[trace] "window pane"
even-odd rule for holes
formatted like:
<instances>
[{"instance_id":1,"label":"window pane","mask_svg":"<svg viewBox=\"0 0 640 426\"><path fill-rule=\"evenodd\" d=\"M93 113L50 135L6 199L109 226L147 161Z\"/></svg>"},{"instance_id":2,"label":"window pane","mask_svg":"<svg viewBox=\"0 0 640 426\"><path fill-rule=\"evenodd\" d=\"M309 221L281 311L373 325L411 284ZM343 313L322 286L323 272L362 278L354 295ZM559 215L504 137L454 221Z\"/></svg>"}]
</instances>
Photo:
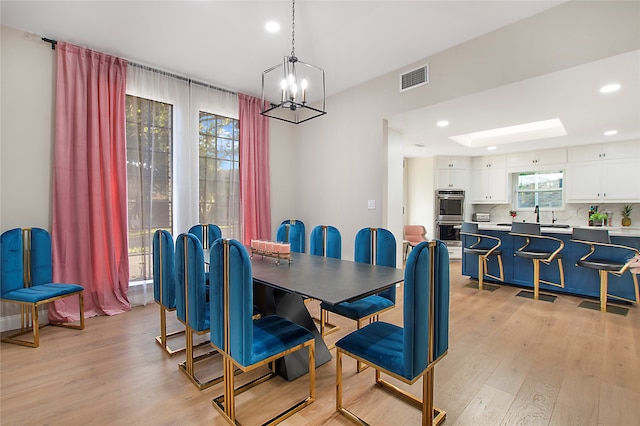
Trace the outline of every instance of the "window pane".
<instances>
[{"instance_id":1,"label":"window pane","mask_svg":"<svg viewBox=\"0 0 640 426\"><path fill-rule=\"evenodd\" d=\"M199 182L199 221L204 224L211 223L218 225L226 238L240 239L239 171L239 127L238 120L201 111L200 115Z\"/></svg>"},{"instance_id":2,"label":"window pane","mask_svg":"<svg viewBox=\"0 0 640 426\"><path fill-rule=\"evenodd\" d=\"M153 270L152 263L152 240L154 232L158 229L172 230L172 105L128 95L126 99L127 160L130 280L134 281L151 279Z\"/></svg>"},{"instance_id":3,"label":"window pane","mask_svg":"<svg viewBox=\"0 0 640 426\"><path fill-rule=\"evenodd\" d=\"M516 208L533 208L537 205L542 208L555 209L563 208L563 171L551 171L549 172L530 172L517 174L517 203Z\"/></svg>"}]
</instances>

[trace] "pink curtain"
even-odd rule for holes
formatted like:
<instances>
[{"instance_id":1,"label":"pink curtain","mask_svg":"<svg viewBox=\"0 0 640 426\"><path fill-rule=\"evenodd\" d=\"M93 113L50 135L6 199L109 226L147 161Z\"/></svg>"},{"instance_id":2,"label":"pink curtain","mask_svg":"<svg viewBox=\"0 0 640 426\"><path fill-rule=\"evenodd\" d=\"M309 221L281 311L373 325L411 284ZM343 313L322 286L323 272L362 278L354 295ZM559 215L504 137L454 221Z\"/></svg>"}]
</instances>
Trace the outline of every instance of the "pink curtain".
<instances>
[{"instance_id":1,"label":"pink curtain","mask_svg":"<svg viewBox=\"0 0 640 426\"><path fill-rule=\"evenodd\" d=\"M240 188L242 225L242 242L246 245L250 244L251 239L258 239L271 240L271 235L270 182L269 151L269 129L268 118L260 115L261 107L261 99L238 93L239 103L240 135Z\"/></svg>"},{"instance_id":2,"label":"pink curtain","mask_svg":"<svg viewBox=\"0 0 640 426\"><path fill-rule=\"evenodd\" d=\"M56 120L53 189L52 247L54 282L78 283L85 288L84 295L85 316L112 315L128 311L130 306L127 296L129 276L127 229L125 95L127 61L66 43L57 42ZM50 305L49 316L51 321L76 321L79 317L76 300L70 301L66 298Z\"/></svg>"}]
</instances>

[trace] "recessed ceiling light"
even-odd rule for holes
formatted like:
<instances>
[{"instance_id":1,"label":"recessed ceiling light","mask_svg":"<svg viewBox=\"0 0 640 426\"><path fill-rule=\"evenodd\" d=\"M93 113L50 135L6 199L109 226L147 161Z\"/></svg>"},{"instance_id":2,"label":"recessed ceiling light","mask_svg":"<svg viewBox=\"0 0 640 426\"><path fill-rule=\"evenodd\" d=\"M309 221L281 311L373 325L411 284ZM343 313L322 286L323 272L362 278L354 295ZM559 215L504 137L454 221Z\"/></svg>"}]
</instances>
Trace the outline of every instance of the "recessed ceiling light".
<instances>
[{"instance_id":1,"label":"recessed ceiling light","mask_svg":"<svg viewBox=\"0 0 640 426\"><path fill-rule=\"evenodd\" d=\"M495 146L490 146L486 148L489 150L494 150L498 148Z\"/></svg>"},{"instance_id":2,"label":"recessed ceiling light","mask_svg":"<svg viewBox=\"0 0 640 426\"><path fill-rule=\"evenodd\" d=\"M465 146L472 148L541 139L568 135L560 119L556 119L547 120L482 131L450 137L453 140Z\"/></svg>"},{"instance_id":3,"label":"recessed ceiling light","mask_svg":"<svg viewBox=\"0 0 640 426\"><path fill-rule=\"evenodd\" d=\"M619 132L616 130L611 130L604 132L604 135L607 136L611 136L616 134Z\"/></svg>"},{"instance_id":4,"label":"recessed ceiling light","mask_svg":"<svg viewBox=\"0 0 640 426\"><path fill-rule=\"evenodd\" d=\"M449 124L450 123L446 120L441 120L436 123L438 127L447 127Z\"/></svg>"},{"instance_id":5,"label":"recessed ceiling light","mask_svg":"<svg viewBox=\"0 0 640 426\"><path fill-rule=\"evenodd\" d=\"M614 92L620 89L621 85L616 83L612 84L609 84L602 87L601 86L600 92L603 93L609 93Z\"/></svg>"},{"instance_id":6,"label":"recessed ceiling light","mask_svg":"<svg viewBox=\"0 0 640 426\"><path fill-rule=\"evenodd\" d=\"M270 21L266 23L265 27L267 31L271 33L275 33L279 31L280 30L280 26L277 22L273 21Z\"/></svg>"}]
</instances>

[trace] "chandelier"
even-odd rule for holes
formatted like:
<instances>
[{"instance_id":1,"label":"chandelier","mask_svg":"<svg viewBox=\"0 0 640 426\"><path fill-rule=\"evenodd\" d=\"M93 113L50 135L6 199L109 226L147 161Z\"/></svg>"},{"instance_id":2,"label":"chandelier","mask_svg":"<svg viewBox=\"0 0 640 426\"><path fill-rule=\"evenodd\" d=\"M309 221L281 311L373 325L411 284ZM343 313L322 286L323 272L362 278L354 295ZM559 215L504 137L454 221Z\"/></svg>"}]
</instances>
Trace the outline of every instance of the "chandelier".
<instances>
[{"instance_id":1,"label":"chandelier","mask_svg":"<svg viewBox=\"0 0 640 426\"><path fill-rule=\"evenodd\" d=\"M322 115L326 114L325 105L325 74L323 69L301 61L295 55L295 0L292 0L292 47L290 56L285 56L283 62L262 72L262 108L261 115L292 123L298 124Z\"/></svg>"}]
</instances>

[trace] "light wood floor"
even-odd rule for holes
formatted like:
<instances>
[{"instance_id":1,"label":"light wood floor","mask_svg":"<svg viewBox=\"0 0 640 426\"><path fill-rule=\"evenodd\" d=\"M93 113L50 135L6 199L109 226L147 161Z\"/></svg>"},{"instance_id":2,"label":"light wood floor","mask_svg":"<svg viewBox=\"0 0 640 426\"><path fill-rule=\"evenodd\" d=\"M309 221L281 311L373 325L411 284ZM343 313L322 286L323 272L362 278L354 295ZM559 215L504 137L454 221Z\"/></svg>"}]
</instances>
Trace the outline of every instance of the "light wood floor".
<instances>
[{"instance_id":1,"label":"light wood floor","mask_svg":"<svg viewBox=\"0 0 640 426\"><path fill-rule=\"evenodd\" d=\"M563 295L551 303L517 297L518 288L504 286L493 292L477 290L466 286L471 280L460 276L460 263L452 262L452 271L449 354L435 367L435 404L447 412L446 425L640 425L640 308L634 305L627 317L576 308L581 299ZM40 348L34 349L1 343L0 424L7 425L219 425L225 424L211 405L211 399L222 393L222 384L199 392L176 367L182 356L168 357L155 343L159 322L158 307L152 304L118 316L88 318L84 332L45 326L41 331ZM374 425L418 425L420 420L419 411L374 386L372 369L356 374L354 361L347 358L345 364L345 404ZM277 378L242 395L237 404L239 422L252 426L270 418L278 407L304 395L308 386L307 375L291 383ZM286 421L285 425L345 425L350 423L335 413L335 364L333 360L317 369L317 401ZM329 340L333 341L355 328L355 323L332 316L343 328ZM401 307L383 316L383 320L401 324ZM309 310L316 316L319 308L312 303ZM418 396L420 387L419 381L412 387Z\"/></svg>"}]
</instances>

